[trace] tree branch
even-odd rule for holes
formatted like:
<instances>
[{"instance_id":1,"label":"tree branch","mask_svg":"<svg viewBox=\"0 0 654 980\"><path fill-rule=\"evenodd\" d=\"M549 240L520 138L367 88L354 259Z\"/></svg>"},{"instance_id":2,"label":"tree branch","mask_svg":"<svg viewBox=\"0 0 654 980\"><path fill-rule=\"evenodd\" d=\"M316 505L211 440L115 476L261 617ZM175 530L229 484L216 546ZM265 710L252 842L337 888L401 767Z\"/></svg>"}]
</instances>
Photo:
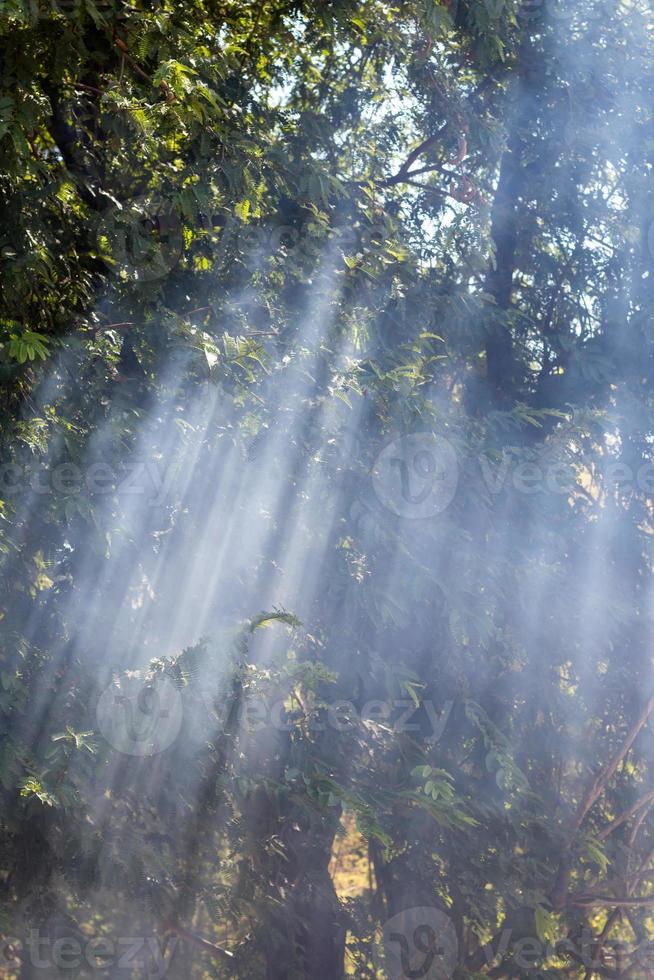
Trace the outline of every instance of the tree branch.
<instances>
[{"instance_id":1,"label":"tree branch","mask_svg":"<svg viewBox=\"0 0 654 980\"><path fill-rule=\"evenodd\" d=\"M167 922L165 928L165 932L175 934L192 945L206 952L213 957L223 960L230 960L234 957L233 953L213 943L198 936L183 927L173 923Z\"/></svg>"},{"instance_id":2,"label":"tree branch","mask_svg":"<svg viewBox=\"0 0 654 980\"><path fill-rule=\"evenodd\" d=\"M654 800L654 789L638 800L626 811L618 817L613 820L608 826L604 828L598 836L598 840L604 840L616 829L629 819L644 806Z\"/></svg>"},{"instance_id":3,"label":"tree branch","mask_svg":"<svg viewBox=\"0 0 654 980\"><path fill-rule=\"evenodd\" d=\"M565 905L572 867L571 846L587 814L601 795L630 750L635 740L654 709L654 694L649 699L638 718L629 731L625 740L590 785L579 804L573 820L568 845L561 858L555 884L549 896L555 910L560 911Z\"/></svg>"},{"instance_id":4,"label":"tree branch","mask_svg":"<svg viewBox=\"0 0 654 980\"><path fill-rule=\"evenodd\" d=\"M576 896L570 896L568 900L568 906L576 908L585 908L592 909L605 907L626 908L643 908L654 907L654 896L638 897L632 897L628 896L617 898L609 896L578 895Z\"/></svg>"},{"instance_id":5,"label":"tree branch","mask_svg":"<svg viewBox=\"0 0 654 980\"><path fill-rule=\"evenodd\" d=\"M623 744L616 752L589 787L578 807L573 823L573 833L577 832L589 811L602 793L633 745L635 740L654 709L654 694L646 704L637 720L629 731Z\"/></svg>"}]
</instances>

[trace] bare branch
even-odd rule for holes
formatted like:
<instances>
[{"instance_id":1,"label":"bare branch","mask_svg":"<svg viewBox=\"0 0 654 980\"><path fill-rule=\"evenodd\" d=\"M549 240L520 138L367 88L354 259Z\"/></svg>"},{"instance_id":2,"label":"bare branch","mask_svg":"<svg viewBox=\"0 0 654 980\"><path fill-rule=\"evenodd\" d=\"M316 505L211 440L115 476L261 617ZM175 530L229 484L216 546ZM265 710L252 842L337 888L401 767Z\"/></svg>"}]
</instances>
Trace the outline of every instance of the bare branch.
<instances>
[{"instance_id":1,"label":"bare branch","mask_svg":"<svg viewBox=\"0 0 654 980\"><path fill-rule=\"evenodd\" d=\"M654 789L638 800L626 811L615 819L606 827L602 830L598 836L598 840L605 840L611 833L634 815L645 805L654 801Z\"/></svg>"}]
</instances>

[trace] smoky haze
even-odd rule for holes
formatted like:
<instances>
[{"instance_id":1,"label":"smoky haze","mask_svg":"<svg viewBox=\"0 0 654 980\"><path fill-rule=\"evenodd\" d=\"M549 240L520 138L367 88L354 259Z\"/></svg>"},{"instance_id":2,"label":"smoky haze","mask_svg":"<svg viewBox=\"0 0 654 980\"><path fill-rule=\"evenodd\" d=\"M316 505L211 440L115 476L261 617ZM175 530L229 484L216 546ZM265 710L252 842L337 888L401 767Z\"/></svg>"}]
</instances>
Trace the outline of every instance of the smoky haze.
<instances>
[{"instance_id":1,"label":"smoky haze","mask_svg":"<svg viewBox=\"0 0 654 980\"><path fill-rule=\"evenodd\" d=\"M80 393L97 371L97 348L68 335L41 366L20 422L43 433L38 447L17 442L1 472L13 527L2 570L9 583L31 568L34 600L22 625L24 648L43 656L25 708L10 732L36 757L70 744L60 768L74 788L63 809L84 800L85 821L37 826L57 862L48 914L27 904L21 923L36 922L49 940L77 934L70 909L141 930L147 976L184 976L183 943L194 944L224 976L339 978L322 944L327 921L342 948L359 927L362 939L351 975L409 977L405 949L432 956L422 934L441 937L439 977L484 976L493 965L481 951L496 939L508 965L494 977L529 975L514 942L576 938L583 910L600 907L603 943L620 927L633 947L643 945L651 845L652 542L652 196L654 48L649 4L535 3L484 5L490 24L511 13L516 39L475 91L467 77L446 91L457 45L431 39L428 55L443 76L430 98L456 101L457 151L431 167L428 147L422 186L388 150L395 177L342 180L349 194L371 197L374 220L401 230L394 254L374 266L356 206L336 208L321 231L271 226L258 215L238 219L258 229L245 247L241 272L222 289L221 305L138 329L115 300L116 282L174 280L185 249L174 227L155 261L129 249L106 215L102 232L121 254L113 285L98 302L94 342L110 345L112 378L89 404ZM412 75L390 58L378 72L393 87L369 107L367 124L382 148L404 130L418 146L424 113ZM335 895L333 870L340 818L369 877L356 892ZM280 280L273 327L257 329L263 280L272 268ZM292 946L307 972L272 972L261 936L285 957ZM303 93L289 77L273 93L290 119ZM302 288L284 290L281 270L295 261ZM593 950L574 954L590 979L597 964ZM70 405L85 416L85 429L61 422ZM452 23L464 30L469 5L453 4ZM155 356L148 347L147 329L166 337ZM198 934L215 936L220 948L197 947ZM206 866L211 853L222 876L217 885ZM74 902L67 869L83 883ZM478 112L480 134L463 117ZM117 965L111 976L140 976ZM470 857L474 835L485 843Z\"/></svg>"}]
</instances>

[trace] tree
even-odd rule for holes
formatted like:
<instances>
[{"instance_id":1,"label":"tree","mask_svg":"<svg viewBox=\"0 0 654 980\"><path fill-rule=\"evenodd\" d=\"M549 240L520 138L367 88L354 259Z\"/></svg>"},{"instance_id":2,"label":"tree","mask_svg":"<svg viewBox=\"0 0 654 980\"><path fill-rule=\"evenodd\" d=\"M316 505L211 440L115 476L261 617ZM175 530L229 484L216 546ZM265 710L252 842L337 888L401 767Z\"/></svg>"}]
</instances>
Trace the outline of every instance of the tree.
<instances>
[{"instance_id":1,"label":"tree","mask_svg":"<svg viewBox=\"0 0 654 980\"><path fill-rule=\"evenodd\" d=\"M583 0L571 8L551 2L255 3L23 2L3 5L0 144L3 515L0 675L3 931L21 977L39 976L58 939L100 961L118 977L165 967L168 975L280 978L402 975L630 977L649 976L652 840L650 603L652 340L650 327L652 38L646 4ZM334 858L343 840L366 873L346 899ZM136 964L119 963L120 941L142 934Z\"/></svg>"}]
</instances>

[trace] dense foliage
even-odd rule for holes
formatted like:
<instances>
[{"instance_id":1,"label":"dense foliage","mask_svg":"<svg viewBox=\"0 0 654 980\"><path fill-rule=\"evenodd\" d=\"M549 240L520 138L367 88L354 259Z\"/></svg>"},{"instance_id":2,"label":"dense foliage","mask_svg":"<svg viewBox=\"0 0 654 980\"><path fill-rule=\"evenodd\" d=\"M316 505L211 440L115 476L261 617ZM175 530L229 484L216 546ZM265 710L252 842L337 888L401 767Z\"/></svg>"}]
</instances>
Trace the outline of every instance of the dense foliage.
<instances>
[{"instance_id":1,"label":"dense foliage","mask_svg":"<svg viewBox=\"0 0 654 980\"><path fill-rule=\"evenodd\" d=\"M654 297L654 21L641 0L315 0L153 0L5 0L0 10L0 367L1 389L0 600L0 958L6 977L88 975L98 966L113 976L282 978L400 977L651 977L654 842L652 624ZM170 699L162 743L141 752L117 736L104 697L131 687ZM151 960L119 963L107 950L61 973L35 964L27 939L36 928L49 944L151 937ZM445 974L419 934L395 918L417 908L453 928ZM423 953L423 972L392 965L397 935ZM431 512L419 508L435 479L434 449L446 483ZM388 476L402 480L402 507ZM149 494L128 492L143 477Z\"/></svg>"}]
</instances>

